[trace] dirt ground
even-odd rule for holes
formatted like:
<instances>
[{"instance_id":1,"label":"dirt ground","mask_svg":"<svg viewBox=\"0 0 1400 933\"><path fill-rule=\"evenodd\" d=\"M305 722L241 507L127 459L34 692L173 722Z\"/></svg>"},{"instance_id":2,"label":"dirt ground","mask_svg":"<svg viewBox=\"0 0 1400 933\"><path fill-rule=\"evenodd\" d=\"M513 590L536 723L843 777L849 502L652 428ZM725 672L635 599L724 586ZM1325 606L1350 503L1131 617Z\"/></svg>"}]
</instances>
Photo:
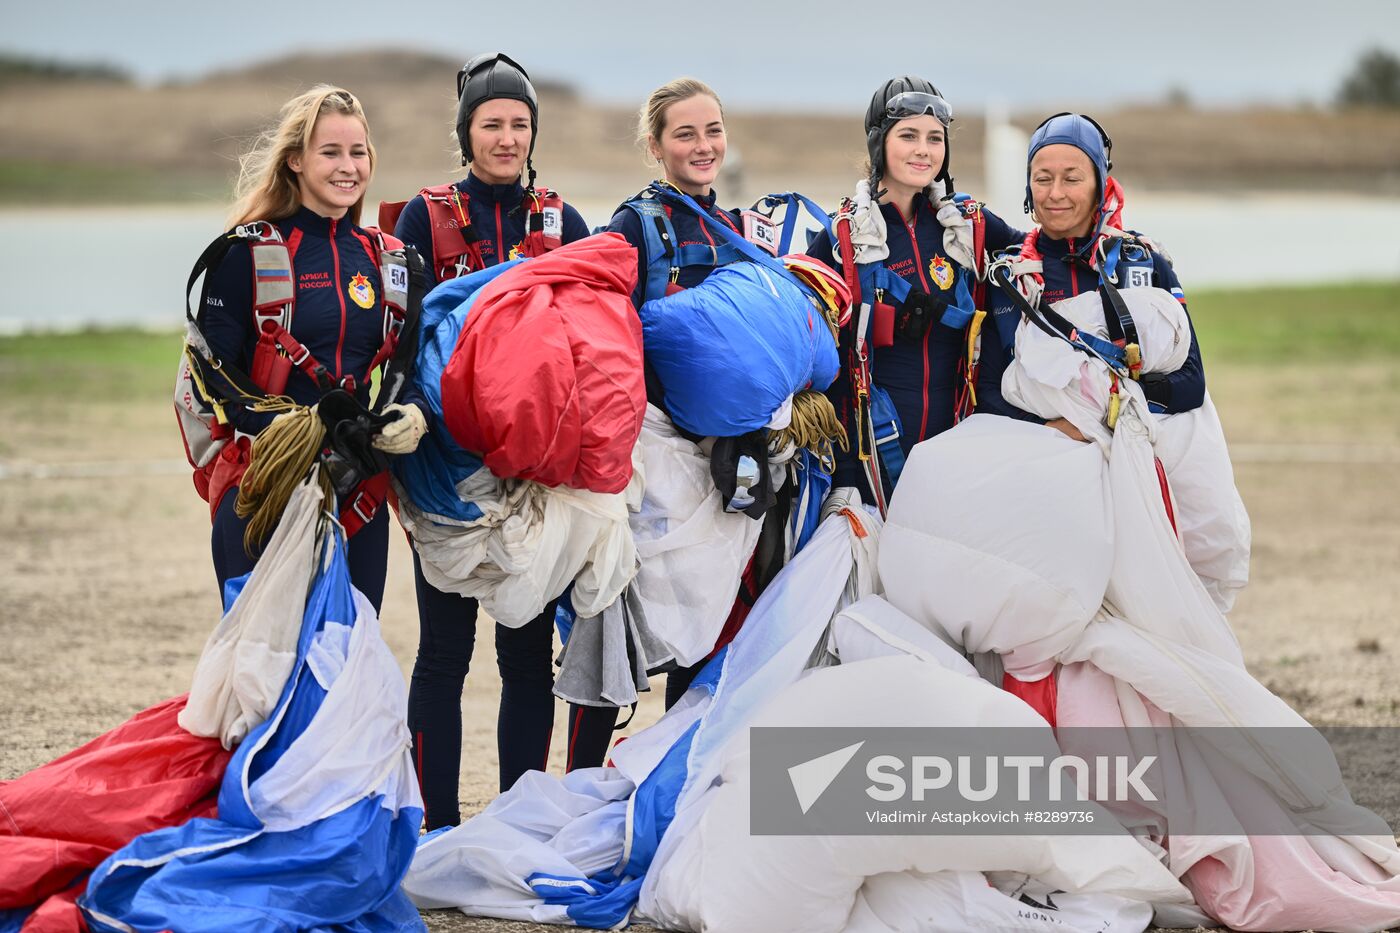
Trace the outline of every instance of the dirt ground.
<instances>
[{"instance_id":1,"label":"dirt ground","mask_svg":"<svg viewBox=\"0 0 1400 933\"><path fill-rule=\"evenodd\" d=\"M0 678L0 780L14 778L114 726L141 708L187 689L197 655L219 614L208 544L209 515L191 486L166 397L79 404L54 396L18 403L0 391ZM1400 630L1394 610L1400 602L1400 512L1400 375L1389 361L1350 366L1216 368L1211 387L1236 454L1236 475L1254 525L1253 580L1231 617L1255 675L1316 724L1400 726ZM495 712L499 689L489 626L483 626L464 703L466 729L461 791L465 814L476 812L495 794ZM410 558L401 535L393 534L383 617L384 636L408 673L418 639ZM1400 811L1393 775L1380 770L1353 778L1353 795L1394 819ZM529 926L472 920L440 911L429 918L430 930L526 930ZM660 712L659 682L635 717L631 732L650 723ZM559 705L551 767L560 771L566 730Z\"/></svg>"}]
</instances>

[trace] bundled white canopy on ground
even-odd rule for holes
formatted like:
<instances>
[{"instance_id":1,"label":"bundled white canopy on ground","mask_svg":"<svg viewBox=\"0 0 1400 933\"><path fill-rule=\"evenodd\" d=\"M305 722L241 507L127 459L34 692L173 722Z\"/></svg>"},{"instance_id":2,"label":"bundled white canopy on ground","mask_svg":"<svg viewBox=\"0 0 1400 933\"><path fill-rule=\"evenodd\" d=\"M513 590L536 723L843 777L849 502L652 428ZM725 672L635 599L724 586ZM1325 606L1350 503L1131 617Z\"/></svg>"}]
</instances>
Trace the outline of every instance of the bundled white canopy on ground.
<instances>
[{"instance_id":1,"label":"bundled white canopy on ground","mask_svg":"<svg viewBox=\"0 0 1400 933\"><path fill-rule=\"evenodd\" d=\"M1232 467L1219 418L1208 392L1201 408L1172 415L1151 415L1136 382L1121 381L1118 392L1138 400L1140 417L1148 424L1154 454L1161 460L1174 493L1176 523L1188 559L1223 613L1229 611L1238 592L1247 584L1251 532L1248 516L1234 482ZM1107 365L1071 349L1065 342L1023 321L1017 331L1014 358L1003 377L1003 391L1008 401L1047 419L1064 417L1107 451L1111 435L1105 424L1113 381ZM1137 286L1119 292L1137 327L1144 373L1170 373L1180 368L1188 355L1191 338L1189 320L1180 302L1168 291ZM1084 332L1106 338L1103 304L1098 292L1092 291L1055 303L1053 309Z\"/></svg>"},{"instance_id":2,"label":"bundled white canopy on ground","mask_svg":"<svg viewBox=\"0 0 1400 933\"><path fill-rule=\"evenodd\" d=\"M1148 901L1189 901L1187 894L1153 856L1131 839L990 837L970 848L966 838L934 837L831 840L750 836L747 814L747 727L756 723L944 724L950 706L970 721L1031 726L1041 721L1019 701L981 682L965 659L888 604L866 596L879 583L873 568L881 528L878 518L849 510L827 518L805 550L772 582L736 639L666 717L614 750L616 768L574 772L562 779L530 774L472 821L423 841L404 887L421 907L456 906L469 914L607 928L634 918L681 930L896 930L961 928L1062 929L1027 910L1021 895L1064 889L1054 902L1087 929L1141 931L1152 913ZM844 664L800 679L804 670L835 657ZM1007 873L989 881L968 865ZM781 854L763 848L779 841Z\"/></svg>"},{"instance_id":3,"label":"bundled white canopy on ground","mask_svg":"<svg viewBox=\"0 0 1400 933\"><path fill-rule=\"evenodd\" d=\"M425 838L403 887L419 906L457 906L468 914L608 928L630 917L659 843L673 838L666 825L672 811L680 817L713 781L712 759L720 746L742 730L753 710L796 678L820 645L833 614L848 599L847 586L870 586L879 518L853 512L830 516L795 560L769 586L735 640L701 672L688 694L654 726L618 745L612 756L617 767L576 771L561 780L542 774L529 774L476 817L451 830Z\"/></svg>"},{"instance_id":4,"label":"bundled white canopy on ground","mask_svg":"<svg viewBox=\"0 0 1400 933\"><path fill-rule=\"evenodd\" d=\"M1123 406L1114 432L1099 423L1106 407L1107 368L1046 337L1041 344L1024 325L1004 384L1009 399L1047 417L1068 417L1096 443L1079 445L1048 428L982 415L914 448L891 504L880 560L881 579L891 602L968 653L995 652L1012 676L1033 681L1064 664L1059 680L1059 725L1307 726L1300 717L1247 673L1236 639L1170 525L1153 461L1153 442L1173 426L1151 416L1136 384L1125 383ZM1190 887L1199 905L1221 922L1244 929L1371 930L1400 923L1400 853L1384 824L1350 800L1333 756L1319 736L1309 755L1259 742L1212 748L1220 768L1182 767L1189 800L1276 827L1282 835L1193 837L1174 833L1165 813L1126 815L1153 849L1170 851L1170 869ZM1188 442L1176 470L1193 471L1199 485L1174 497L1183 516L1201 490L1210 509L1231 497L1211 494L1209 484L1233 484L1223 455L1203 465L1192 461ZM1197 735L1179 729L1164 740L1163 760L1197 763L1207 758ZM1154 320L1134 305L1147 365L1171 365L1149 349ZM1197 530L1219 521L1217 542L1245 541L1228 514L1202 520ZM1214 553L1228 567L1240 558L1228 543ZM1215 583L1244 578L1227 570ZM1333 835L1299 835L1304 828Z\"/></svg>"},{"instance_id":5,"label":"bundled white canopy on ground","mask_svg":"<svg viewBox=\"0 0 1400 933\"><path fill-rule=\"evenodd\" d=\"M754 835L750 833L750 744L743 734L725 748L717 784L707 795L704 811L678 838L667 862L657 862L654 899L644 903L645 912L664 926L694 930L760 930L787 931L1002 929L1018 930L1083 929L1140 932L1151 918L1151 902L1186 901L1189 896L1165 868L1130 836L1003 836L981 835L815 836ZM752 726L1008 726L1043 729L1048 755L1058 754L1048 726L1020 700L978 679L963 659L959 670L943 667L928 650L906 642L918 655L891 654L813 672L783 692L751 721ZM1038 919L1019 902L988 886L982 871L1010 872L1056 890L1057 915ZM881 603L876 596L852 607L862 613ZM867 623L861 629L883 642Z\"/></svg>"}]
</instances>

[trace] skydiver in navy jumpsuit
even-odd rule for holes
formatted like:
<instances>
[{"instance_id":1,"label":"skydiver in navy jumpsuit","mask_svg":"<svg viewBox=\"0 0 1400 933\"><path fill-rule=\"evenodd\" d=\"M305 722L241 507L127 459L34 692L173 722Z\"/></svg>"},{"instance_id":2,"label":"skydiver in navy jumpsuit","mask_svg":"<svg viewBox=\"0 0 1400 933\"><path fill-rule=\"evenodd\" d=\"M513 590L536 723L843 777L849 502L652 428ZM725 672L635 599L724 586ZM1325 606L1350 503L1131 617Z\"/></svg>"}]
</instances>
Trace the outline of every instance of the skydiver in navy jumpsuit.
<instances>
[{"instance_id":1,"label":"skydiver in navy jumpsuit","mask_svg":"<svg viewBox=\"0 0 1400 933\"><path fill-rule=\"evenodd\" d=\"M478 255L459 269L445 270L428 261L432 283L521 257L528 216L523 172L533 188L534 174L531 158L538 126L537 96L524 70L504 55L493 53L474 57L459 75L458 134L468 174L454 185L468 213ZM414 564L420 623L420 642L411 679L408 718L429 830L460 823L458 792L462 742L461 700L473 652L478 614L478 600L439 590L426 580L416 550ZM553 666L555 600L536 618L518 629L496 624L495 643L502 688L497 725L500 791L508 790L525 771L546 769L554 719ZM570 718L569 769L602 765L607 742L573 742L573 734L602 714L601 735L610 736L614 710L573 709ZM428 257L434 256L432 221L422 194L407 202L396 224L396 235ZM576 208L562 205L562 244L588 236L589 230Z\"/></svg>"},{"instance_id":2,"label":"skydiver in navy jumpsuit","mask_svg":"<svg viewBox=\"0 0 1400 933\"><path fill-rule=\"evenodd\" d=\"M284 108L284 120L310 120L314 128L307 152L272 152L262 177L248 180L251 189L235 210L242 224L261 219L276 224L291 256L295 299L289 331L339 385L352 378L354 395L362 405L370 402L370 364L384 344L384 293L374 239L356 224L373 167L369 155L367 125L358 101L345 90L321 88L296 98ZM247 241L237 240L208 276L200 327L215 357L225 360L250 373L258 334L253 319L253 266ZM221 594L226 581L251 571L254 561L244 549L243 535L248 521L235 515L237 480L211 488L213 515L212 551ZM348 541L348 563L353 584L378 608L383 596L387 554L387 520L382 509ZM241 435L256 436L276 417L234 404L224 407L231 423ZM307 373L293 366L283 392L300 405L314 405L324 393ZM235 438L221 452L225 476L237 476L246 463L247 445ZM296 207L289 217L263 216L290 194L294 183ZM400 401L414 406L422 399L412 389ZM411 414L421 425L422 412L417 406Z\"/></svg>"},{"instance_id":3,"label":"skydiver in navy jumpsuit","mask_svg":"<svg viewBox=\"0 0 1400 933\"><path fill-rule=\"evenodd\" d=\"M1046 203L1041 229L1029 238L1042 259L1043 290L1039 300L1042 307L1099 288L1101 274L1090 262L1091 251L1104 220L1112 143L1097 125L1077 114L1060 114L1045 121L1032 137L1028 155L1026 208L1038 200ZM1001 377L1013 354L1014 336L1022 315L1011 298L997 288L989 287L991 325L984 330L978 393L978 410L1033 421L1042 420L1007 403L999 392ZM1192 410L1203 405L1206 384L1198 341L1192 324L1191 341L1186 361L1176 372L1144 374L1140 382L1152 412L1171 414ZM1185 296L1170 260L1160 250L1135 248L1133 260L1121 259L1116 273L1119 288L1150 286L1171 292L1185 307ZM1087 156L1087 168L1065 170L1068 180L1051 178L1056 172L1042 170L1043 178L1033 179L1031 168L1037 153L1049 146L1072 147ZM1078 207L1077 227L1059 221L1048 202L1053 197ZM1079 434L1061 418L1051 423L1072 436ZM1063 190L1050 194L1050 181L1057 181Z\"/></svg>"},{"instance_id":4,"label":"skydiver in navy jumpsuit","mask_svg":"<svg viewBox=\"0 0 1400 933\"><path fill-rule=\"evenodd\" d=\"M895 309L894 344L871 349L871 381L888 393L900 420L899 444L906 457L914 445L953 426L957 394L964 384L957 365L965 353L966 332L939 323L937 309L951 296L959 266L944 246L944 227L936 216L939 206L931 200L931 187L935 182L951 183L947 133L952 111L933 85L920 77L904 76L886 81L873 97L864 120L872 169L871 191L887 190L878 207L886 228L887 269L910 284L912 291ZM854 444L847 453L838 450L834 486L857 486L866 502L874 502ZM999 250L1021 241L1023 234L984 209L986 249ZM827 392L842 422L850 428L853 422L850 374L845 370ZM839 269L832 238L823 231L813 242L807 253Z\"/></svg>"}]
</instances>

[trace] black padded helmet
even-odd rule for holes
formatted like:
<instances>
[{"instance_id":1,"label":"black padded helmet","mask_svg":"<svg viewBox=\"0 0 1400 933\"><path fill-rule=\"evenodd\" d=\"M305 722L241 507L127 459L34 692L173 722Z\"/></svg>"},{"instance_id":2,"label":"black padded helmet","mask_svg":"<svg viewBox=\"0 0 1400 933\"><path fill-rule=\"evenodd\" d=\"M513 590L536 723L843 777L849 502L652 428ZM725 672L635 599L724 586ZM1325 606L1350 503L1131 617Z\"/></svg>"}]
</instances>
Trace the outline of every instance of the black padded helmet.
<instances>
[{"instance_id":1,"label":"black padded helmet","mask_svg":"<svg viewBox=\"0 0 1400 933\"><path fill-rule=\"evenodd\" d=\"M866 113L864 124L871 167L871 196L878 194L878 185L884 169L884 141L891 127L902 119L928 114L935 116L946 129L953 120L951 107L934 85L922 78L910 74L889 79L875 92ZM950 145L945 143L944 160L934 180L945 180L951 194L953 179L949 172L950 160Z\"/></svg>"},{"instance_id":2,"label":"black padded helmet","mask_svg":"<svg viewBox=\"0 0 1400 933\"><path fill-rule=\"evenodd\" d=\"M472 158L469 136L470 119L475 109L486 101L494 99L513 99L525 103L531 115L532 136L526 162L531 188L535 175L531 160L538 133L538 104L536 92L526 71L518 64L502 52L490 52L477 55L470 59L457 74L457 92L458 98L456 127L464 165L470 163Z\"/></svg>"}]
</instances>

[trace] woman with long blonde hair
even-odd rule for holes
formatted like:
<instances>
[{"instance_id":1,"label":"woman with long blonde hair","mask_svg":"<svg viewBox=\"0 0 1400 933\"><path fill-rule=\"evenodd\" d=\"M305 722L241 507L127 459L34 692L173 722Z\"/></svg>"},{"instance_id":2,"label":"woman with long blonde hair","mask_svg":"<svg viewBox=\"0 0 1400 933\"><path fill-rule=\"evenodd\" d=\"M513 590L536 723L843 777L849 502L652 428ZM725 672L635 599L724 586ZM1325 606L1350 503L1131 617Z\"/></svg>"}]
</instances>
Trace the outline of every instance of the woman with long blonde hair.
<instances>
[{"instance_id":1,"label":"woman with long blonde hair","mask_svg":"<svg viewBox=\"0 0 1400 933\"><path fill-rule=\"evenodd\" d=\"M408 268L392 260L397 244L357 225L376 160L363 106L348 90L322 85L297 96L283 106L276 126L262 135L243 161L222 255L205 253L208 267L197 317L198 330L221 369L246 375L247 392L224 398L205 381L190 408L202 406L209 437L193 437L185 420L186 443L196 467L195 484L211 507L213 561L222 594L226 582L251 570L256 558L244 544L249 517L238 515L235 506L253 438L268 427L289 399L301 412L339 388L367 407L372 375L392 351L407 300ZM353 584L378 608L384 588L388 526L381 510L383 475L365 481L341 499L341 518L350 537L348 559ZM374 447L390 455L412 451L425 429L425 419L410 390L401 403L386 406L384 413L396 416L373 440Z\"/></svg>"}]
</instances>

